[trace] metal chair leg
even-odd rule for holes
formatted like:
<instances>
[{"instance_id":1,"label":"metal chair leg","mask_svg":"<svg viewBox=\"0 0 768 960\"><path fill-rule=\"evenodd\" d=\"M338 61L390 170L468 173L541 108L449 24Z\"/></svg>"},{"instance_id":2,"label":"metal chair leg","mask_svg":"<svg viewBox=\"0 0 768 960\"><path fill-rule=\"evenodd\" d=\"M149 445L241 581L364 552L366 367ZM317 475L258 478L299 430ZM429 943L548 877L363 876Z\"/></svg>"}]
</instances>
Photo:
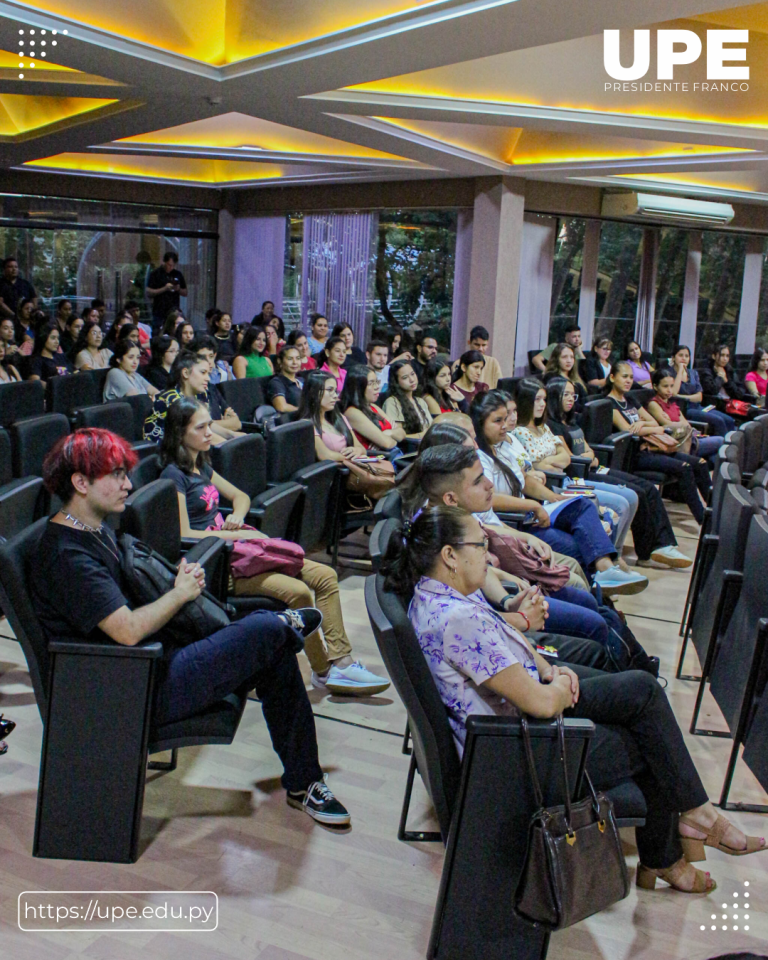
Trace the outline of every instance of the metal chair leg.
<instances>
[{"instance_id":1,"label":"metal chair leg","mask_svg":"<svg viewBox=\"0 0 768 960\"><path fill-rule=\"evenodd\" d=\"M147 765L148 770L167 772L175 770L177 766L178 750L179 749L175 748L171 750L171 757L170 761L149 761Z\"/></svg>"},{"instance_id":2,"label":"metal chair leg","mask_svg":"<svg viewBox=\"0 0 768 960\"><path fill-rule=\"evenodd\" d=\"M415 755L412 755L408 773L406 787L397 836L399 840L409 842L442 842L442 835L438 832L407 831L406 826L414 779L417 768Z\"/></svg>"},{"instance_id":3,"label":"metal chair leg","mask_svg":"<svg viewBox=\"0 0 768 960\"><path fill-rule=\"evenodd\" d=\"M402 753L405 755L412 755L412 749L410 745L411 734L410 729L410 722L407 718L403 736Z\"/></svg>"}]
</instances>

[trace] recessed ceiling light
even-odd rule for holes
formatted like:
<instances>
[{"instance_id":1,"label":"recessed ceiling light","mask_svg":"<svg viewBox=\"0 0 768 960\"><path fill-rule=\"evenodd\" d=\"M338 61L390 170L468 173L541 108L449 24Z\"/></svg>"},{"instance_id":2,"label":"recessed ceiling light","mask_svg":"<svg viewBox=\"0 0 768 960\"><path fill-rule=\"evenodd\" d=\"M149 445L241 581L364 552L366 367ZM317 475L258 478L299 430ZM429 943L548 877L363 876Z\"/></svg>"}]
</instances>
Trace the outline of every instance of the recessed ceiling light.
<instances>
[{"instance_id":1,"label":"recessed ceiling light","mask_svg":"<svg viewBox=\"0 0 768 960\"><path fill-rule=\"evenodd\" d=\"M22 29L20 29L19 32L20 35L22 35L24 34L24 30Z\"/></svg>"},{"instance_id":2,"label":"recessed ceiling light","mask_svg":"<svg viewBox=\"0 0 768 960\"><path fill-rule=\"evenodd\" d=\"M24 74L23 73L19 73L19 78L22 79L24 78Z\"/></svg>"},{"instance_id":3,"label":"recessed ceiling light","mask_svg":"<svg viewBox=\"0 0 768 960\"><path fill-rule=\"evenodd\" d=\"M57 41L52 41L52 46L56 46L57 45Z\"/></svg>"},{"instance_id":4,"label":"recessed ceiling light","mask_svg":"<svg viewBox=\"0 0 768 960\"><path fill-rule=\"evenodd\" d=\"M35 30L33 29L31 29L30 32L31 35L33 35L35 34Z\"/></svg>"},{"instance_id":5,"label":"recessed ceiling light","mask_svg":"<svg viewBox=\"0 0 768 960\"><path fill-rule=\"evenodd\" d=\"M44 51L42 51L40 55L42 56L40 57L46 57L46 52Z\"/></svg>"}]
</instances>

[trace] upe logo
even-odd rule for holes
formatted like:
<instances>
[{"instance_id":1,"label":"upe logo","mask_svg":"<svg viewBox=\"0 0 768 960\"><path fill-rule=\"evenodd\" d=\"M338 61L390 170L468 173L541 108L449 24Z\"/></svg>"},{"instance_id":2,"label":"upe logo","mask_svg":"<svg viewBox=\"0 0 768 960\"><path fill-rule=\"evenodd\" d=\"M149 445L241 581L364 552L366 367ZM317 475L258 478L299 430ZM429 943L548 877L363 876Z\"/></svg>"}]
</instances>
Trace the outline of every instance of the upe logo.
<instances>
[{"instance_id":1,"label":"upe logo","mask_svg":"<svg viewBox=\"0 0 768 960\"><path fill-rule=\"evenodd\" d=\"M749 37L749 30L706 30L706 48L707 80L742 81L749 80L749 67L726 65L726 61L746 61L746 47ZM674 66L694 63L702 55L702 40L695 32L682 29L661 29L657 31L657 81L674 80ZM634 30L634 58L631 66L622 66L620 55L620 30L604 30L604 66L607 73L617 81L634 81L645 77L650 67L651 31L647 29ZM728 84L727 89L749 89L745 84ZM725 46L725 44L738 44L742 46ZM616 85L606 84L606 89Z\"/></svg>"}]
</instances>

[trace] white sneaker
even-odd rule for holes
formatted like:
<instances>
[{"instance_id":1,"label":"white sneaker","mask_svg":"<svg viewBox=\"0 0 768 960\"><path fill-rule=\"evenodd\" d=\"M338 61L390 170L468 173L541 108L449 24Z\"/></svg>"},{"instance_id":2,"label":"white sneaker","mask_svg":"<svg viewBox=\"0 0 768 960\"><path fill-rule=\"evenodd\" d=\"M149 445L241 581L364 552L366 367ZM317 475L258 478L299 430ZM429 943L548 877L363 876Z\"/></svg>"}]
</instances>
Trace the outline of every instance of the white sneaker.
<instances>
[{"instance_id":1,"label":"white sneaker","mask_svg":"<svg viewBox=\"0 0 768 960\"><path fill-rule=\"evenodd\" d=\"M652 560L674 568L685 568L689 567L693 564L693 560L678 550L676 546L671 545L666 547L656 549L651 554Z\"/></svg>"},{"instance_id":2,"label":"white sneaker","mask_svg":"<svg viewBox=\"0 0 768 960\"><path fill-rule=\"evenodd\" d=\"M633 571L625 572L616 564L606 570L595 574L594 580L607 595L629 595L639 593L648 587L648 578Z\"/></svg>"},{"instance_id":3,"label":"white sneaker","mask_svg":"<svg viewBox=\"0 0 768 960\"><path fill-rule=\"evenodd\" d=\"M385 678L374 674L370 671L358 660L341 669L334 664L325 676L312 672L311 682L313 686L322 689L327 689L334 694L344 696L369 696L380 693L389 688L390 682Z\"/></svg>"}]
</instances>

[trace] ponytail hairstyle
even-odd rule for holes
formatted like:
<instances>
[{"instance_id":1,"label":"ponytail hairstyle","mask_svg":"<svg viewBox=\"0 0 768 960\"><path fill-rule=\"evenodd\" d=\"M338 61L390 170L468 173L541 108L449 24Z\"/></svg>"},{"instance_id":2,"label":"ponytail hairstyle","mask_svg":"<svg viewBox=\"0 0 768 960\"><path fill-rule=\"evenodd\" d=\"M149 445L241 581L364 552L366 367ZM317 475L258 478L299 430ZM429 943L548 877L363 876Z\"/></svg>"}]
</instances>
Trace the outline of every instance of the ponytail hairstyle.
<instances>
[{"instance_id":1,"label":"ponytail hairstyle","mask_svg":"<svg viewBox=\"0 0 768 960\"><path fill-rule=\"evenodd\" d=\"M394 532L389 541L381 569L385 582L385 590L396 593L404 602L410 601L418 580L432 572L444 546L459 544L463 538L466 520L471 514L454 507L437 506L425 508L416 515L412 521L405 521L400 532Z\"/></svg>"},{"instance_id":2,"label":"ponytail hairstyle","mask_svg":"<svg viewBox=\"0 0 768 960\"><path fill-rule=\"evenodd\" d=\"M119 339L115 345L113 353L109 360L109 366L112 368L119 368L121 360L133 349L139 350L139 356L141 352L139 345L132 341L126 338Z\"/></svg>"},{"instance_id":3,"label":"ponytail hairstyle","mask_svg":"<svg viewBox=\"0 0 768 960\"><path fill-rule=\"evenodd\" d=\"M490 390L476 396L470 407L470 414L475 430L477 447L493 461L494 465L502 474L507 482L511 495L515 497L521 496L521 486L518 479L512 469L497 456L493 447L485 436L485 423L492 413L501 408L507 409L508 395L504 391Z\"/></svg>"},{"instance_id":4,"label":"ponytail hairstyle","mask_svg":"<svg viewBox=\"0 0 768 960\"><path fill-rule=\"evenodd\" d=\"M169 373L169 387L174 387L183 393L183 385L182 370L188 371L200 363L205 362L192 351L182 347L173 364Z\"/></svg>"},{"instance_id":5,"label":"ponytail hairstyle","mask_svg":"<svg viewBox=\"0 0 768 960\"><path fill-rule=\"evenodd\" d=\"M624 360L617 360L612 363L605 385L603 389L603 393L606 397L610 393L614 386L613 382L611 381L611 377L617 375L622 367L627 367L630 369L628 361Z\"/></svg>"},{"instance_id":6,"label":"ponytail hairstyle","mask_svg":"<svg viewBox=\"0 0 768 960\"><path fill-rule=\"evenodd\" d=\"M325 423L331 424L344 436L348 446L353 446L354 442L351 432L342 416L338 402L334 407L332 411L326 412L324 418L321 405L326 383L330 380L336 383L336 378L327 371L314 370L309 372L305 379L297 419L310 421L318 433L322 434Z\"/></svg>"},{"instance_id":7,"label":"ponytail hairstyle","mask_svg":"<svg viewBox=\"0 0 768 960\"><path fill-rule=\"evenodd\" d=\"M481 361L485 367L486 358L479 350L469 350L461 355L452 376L452 382L456 382L460 379L464 372L462 368Z\"/></svg>"},{"instance_id":8,"label":"ponytail hairstyle","mask_svg":"<svg viewBox=\"0 0 768 960\"><path fill-rule=\"evenodd\" d=\"M452 410L457 408L457 404L447 394L445 390L437 386L435 379L446 366L450 369L450 360L447 356L439 354L427 362L425 370L423 385L423 393L432 397L442 410Z\"/></svg>"},{"instance_id":9,"label":"ponytail hairstyle","mask_svg":"<svg viewBox=\"0 0 768 960\"><path fill-rule=\"evenodd\" d=\"M421 432L423 428L423 423L417 412L416 406L412 399L407 398L398 381L399 371L408 365L413 369L411 361L403 359L391 363L388 384L388 397L392 397L399 402L404 418L404 427L406 434L415 434ZM421 389L417 386L414 396L418 396Z\"/></svg>"},{"instance_id":10,"label":"ponytail hairstyle","mask_svg":"<svg viewBox=\"0 0 768 960\"><path fill-rule=\"evenodd\" d=\"M657 388L662 379L669 377L675 379L675 373L670 369L666 367L660 367L652 373L651 378L652 387Z\"/></svg>"}]
</instances>

